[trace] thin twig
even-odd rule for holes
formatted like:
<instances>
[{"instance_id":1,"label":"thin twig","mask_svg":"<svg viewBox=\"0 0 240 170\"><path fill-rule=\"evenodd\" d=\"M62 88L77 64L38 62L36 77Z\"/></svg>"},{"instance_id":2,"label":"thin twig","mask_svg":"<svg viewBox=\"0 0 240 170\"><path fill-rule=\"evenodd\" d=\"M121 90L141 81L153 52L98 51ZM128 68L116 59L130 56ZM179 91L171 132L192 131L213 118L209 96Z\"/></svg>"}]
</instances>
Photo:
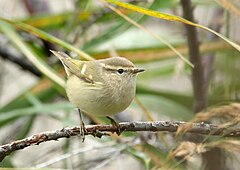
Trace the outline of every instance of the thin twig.
<instances>
[{"instance_id":1,"label":"thin twig","mask_svg":"<svg viewBox=\"0 0 240 170\"><path fill-rule=\"evenodd\" d=\"M39 133L24 139L15 141L11 143L0 146L0 162L8 155L17 150L23 149L32 145L38 145L43 142L54 140L57 140L61 138L70 138L68 137L79 135L79 126L69 128L65 128L58 130ZM150 131L154 132L161 131L176 132L179 127L184 125L188 125L188 122L172 121L156 121L154 122L125 122L119 123L121 131ZM214 135L230 137L240 137L240 128L232 130L225 128L220 128L216 125L212 124L208 124L201 122L203 123L190 123L191 128L187 132L205 135ZM112 125L87 125L85 135L92 135L100 138L103 136L110 135L105 132L116 132L116 127Z\"/></svg>"}]
</instances>

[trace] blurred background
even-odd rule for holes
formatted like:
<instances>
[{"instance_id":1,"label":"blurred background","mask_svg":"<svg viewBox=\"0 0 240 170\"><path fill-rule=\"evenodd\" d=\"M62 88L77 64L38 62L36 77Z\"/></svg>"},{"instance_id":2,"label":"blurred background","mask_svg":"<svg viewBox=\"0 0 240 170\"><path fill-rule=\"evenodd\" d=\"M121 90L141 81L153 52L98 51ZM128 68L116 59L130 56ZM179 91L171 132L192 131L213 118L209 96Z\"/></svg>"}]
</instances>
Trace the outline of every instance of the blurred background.
<instances>
[{"instance_id":1,"label":"blurred background","mask_svg":"<svg viewBox=\"0 0 240 170\"><path fill-rule=\"evenodd\" d=\"M1 145L39 133L78 125L79 121L77 111L72 104L68 102L64 88L56 80L67 79L60 61L50 53L49 49L64 51L73 57L78 57L77 50L82 50L96 59L111 57L116 55L125 57L146 70L138 76L137 91L136 99L128 109L116 116L117 121L149 121L166 120L189 121L193 119L196 113L221 106L239 102L240 96L240 52L208 31L200 29L186 27L182 23L163 20L138 13L112 5L123 14L144 27L146 31L134 25L109 8L103 1L87 0L0 0L0 141ZM32 146L23 150L17 151L8 156L0 163L0 167L18 168L73 169L188 169L239 169L239 146L228 149L220 146L197 150L197 146L187 144L185 148L178 147L185 141L203 143L203 136L183 135L176 137L174 133L164 132L144 132L128 133L124 132L121 136L113 135L99 139L87 135L84 143L77 137L44 143L38 146ZM200 24L212 29L227 37L234 42L240 42L240 4L239 0L205 0L199 1L191 0L126 0L122 1L138 6L186 18ZM203 121L217 123L226 123L234 118L227 112L213 119L209 118ZM174 51L156 37L159 37L173 46L185 57L195 65L194 69L180 59ZM205 144L227 139L223 137L208 137L204 138ZM85 116L86 124L103 123L101 118L92 119ZM180 149L181 154L176 154L168 160L169 154L176 148ZM44 68L55 74L49 74L40 68ZM239 118L239 111L234 116ZM239 127L239 120L234 126Z\"/></svg>"}]
</instances>

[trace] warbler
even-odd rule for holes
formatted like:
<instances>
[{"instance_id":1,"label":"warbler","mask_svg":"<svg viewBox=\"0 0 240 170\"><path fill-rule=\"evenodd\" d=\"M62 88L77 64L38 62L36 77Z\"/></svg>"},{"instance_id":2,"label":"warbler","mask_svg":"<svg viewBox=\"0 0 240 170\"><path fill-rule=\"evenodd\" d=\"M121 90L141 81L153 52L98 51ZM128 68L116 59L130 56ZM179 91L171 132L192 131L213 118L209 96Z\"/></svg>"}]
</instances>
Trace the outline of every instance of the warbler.
<instances>
[{"instance_id":1,"label":"warbler","mask_svg":"<svg viewBox=\"0 0 240 170\"><path fill-rule=\"evenodd\" d=\"M121 57L115 57L98 60L88 61L77 60L72 58L66 54L62 52L58 52L51 50L52 53L59 58L63 65L67 74L66 92L70 102L72 102L78 109L81 121L80 129L83 136L84 136L84 124L82 120L82 113L93 116L109 116L114 115L123 111L129 106L134 98L136 90L136 79L137 73L144 71L144 69L135 67L133 63L129 60L125 58ZM83 127L81 130L81 125Z\"/></svg>"}]
</instances>

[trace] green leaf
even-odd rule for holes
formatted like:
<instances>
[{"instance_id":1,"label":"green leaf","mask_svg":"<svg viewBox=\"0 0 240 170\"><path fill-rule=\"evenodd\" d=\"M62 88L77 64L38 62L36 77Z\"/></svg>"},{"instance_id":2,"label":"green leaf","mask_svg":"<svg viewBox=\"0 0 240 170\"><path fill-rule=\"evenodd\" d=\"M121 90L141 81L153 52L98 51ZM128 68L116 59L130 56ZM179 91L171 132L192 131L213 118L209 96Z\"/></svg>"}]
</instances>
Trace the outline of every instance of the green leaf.
<instances>
[{"instance_id":1,"label":"green leaf","mask_svg":"<svg viewBox=\"0 0 240 170\"><path fill-rule=\"evenodd\" d=\"M240 46L237 44L233 42L226 37L209 28L206 27L199 24L194 23L178 16L176 16L164 13L157 11L153 11L155 10L148 9L134 5L128 3L122 2L115 0L106 0L106 1L114 4L124 8L138 12L144 14L158 18L171 21L179 22L193 26L200 28L201 28L210 32L216 35L224 40L239 51L240 51Z\"/></svg>"},{"instance_id":2,"label":"green leaf","mask_svg":"<svg viewBox=\"0 0 240 170\"><path fill-rule=\"evenodd\" d=\"M182 120L186 121L191 119L194 115L192 114L191 109L187 108L182 105L178 103L163 97L154 95L138 95L138 98L144 105L148 110L153 112L160 116L157 117L162 117L159 115L164 115L164 119L166 117L168 117L172 119Z\"/></svg>"},{"instance_id":3,"label":"green leaf","mask_svg":"<svg viewBox=\"0 0 240 170\"><path fill-rule=\"evenodd\" d=\"M17 48L36 66L39 70L56 83L63 87L65 86L65 81L55 73L56 72L52 69L44 62L39 58L37 58L35 53L31 50L18 34L13 28L11 25L6 22L2 21L0 21L0 28L8 37Z\"/></svg>"},{"instance_id":4,"label":"green leaf","mask_svg":"<svg viewBox=\"0 0 240 170\"><path fill-rule=\"evenodd\" d=\"M79 56L84 58L88 60L93 60L93 58L83 51L78 49L74 47L70 44L55 37L43 31L29 25L22 23L15 22L1 17L0 18L1 23L5 24L6 25L5 23L7 23L13 26L18 29L22 30L35 35L49 42L54 43L60 45L65 48L69 50L70 51L76 52ZM1 27L2 24L0 24ZM7 31L6 28L5 31ZM9 25L8 27L10 28Z\"/></svg>"},{"instance_id":5,"label":"green leaf","mask_svg":"<svg viewBox=\"0 0 240 170\"><path fill-rule=\"evenodd\" d=\"M44 81L44 79L40 81L39 80L38 84L32 87L31 87L25 91L24 91L10 101L5 105L0 108L0 114L4 112L6 112L10 111L14 109L18 109L27 107L32 105L33 102L31 101L28 100L30 99L26 96L26 92L29 93L28 90L31 93L42 102L46 102L48 101L58 94L58 92L54 88L49 85L50 86L47 86L45 85L49 83L49 80L45 79Z\"/></svg>"},{"instance_id":6,"label":"green leaf","mask_svg":"<svg viewBox=\"0 0 240 170\"><path fill-rule=\"evenodd\" d=\"M39 114L44 115L49 115L49 117L53 113L60 110L71 110L74 108L72 104L68 102L57 102L59 103L51 104L43 104L39 106L35 106L19 109L14 110L7 112L0 112L0 127L1 127L12 121L13 121L21 117L26 116L30 116Z\"/></svg>"},{"instance_id":7,"label":"green leaf","mask_svg":"<svg viewBox=\"0 0 240 170\"><path fill-rule=\"evenodd\" d=\"M171 100L184 106L187 108L191 108L192 106L193 101L193 97L189 95L179 93L175 92L168 91L164 90L158 90L138 84L137 87L137 94L145 94L158 96L163 97L167 99Z\"/></svg>"},{"instance_id":8,"label":"green leaf","mask_svg":"<svg viewBox=\"0 0 240 170\"><path fill-rule=\"evenodd\" d=\"M126 151L138 159L144 163L145 167L146 170L149 170L150 169L150 165L151 159L148 155L143 152L139 151L132 147L130 147L126 149Z\"/></svg>"},{"instance_id":9,"label":"green leaf","mask_svg":"<svg viewBox=\"0 0 240 170\"><path fill-rule=\"evenodd\" d=\"M5 169L5 168L9 170L13 169L11 170L16 169L14 167L14 163L13 165L11 157L6 156L8 157L4 158L0 165L2 166L0 167L5 167L0 169Z\"/></svg>"},{"instance_id":10,"label":"green leaf","mask_svg":"<svg viewBox=\"0 0 240 170\"><path fill-rule=\"evenodd\" d=\"M94 38L89 42L87 42L82 46L83 50L90 52L94 47L100 44L102 45L103 43L117 35L122 33L127 30L134 25L130 24L132 23L127 22L124 20L120 18L115 19L115 24L106 30L98 36ZM139 21L144 16L140 15L140 16L135 14L134 17L133 15L134 20Z\"/></svg>"},{"instance_id":11,"label":"green leaf","mask_svg":"<svg viewBox=\"0 0 240 170\"><path fill-rule=\"evenodd\" d=\"M112 17L113 15L114 14L110 13L111 18L109 19L108 17L107 23L112 22L115 24L106 30L98 36L94 38L89 42L88 42L83 45L83 49L89 52L93 52L92 48L93 49L96 51L96 49L94 49L95 46L104 44L108 40L118 35L119 34L121 34L126 31L133 26L132 23L130 23L121 17L117 17L116 19L116 16ZM150 3L149 8L150 9L154 9L165 8L170 6L177 5L171 0L166 2L164 1L154 1ZM137 14L133 14L131 13L127 16L129 17L133 20L139 23L140 23L148 19L148 16L141 15ZM106 14L101 17L102 18L104 18ZM108 13L107 16L109 15Z\"/></svg>"},{"instance_id":12,"label":"green leaf","mask_svg":"<svg viewBox=\"0 0 240 170\"><path fill-rule=\"evenodd\" d=\"M86 21L91 17L91 13L88 11L84 11L80 10L82 11L72 12L66 12L58 14L43 14L35 16L31 16L31 17L19 20L16 22L21 22L38 28L51 30L52 29L56 29L61 27L64 26L64 25L72 15L75 15L76 22L82 22Z\"/></svg>"},{"instance_id":13,"label":"green leaf","mask_svg":"<svg viewBox=\"0 0 240 170\"><path fill-rule=\"evenodd\" d=\"M18 131L16 139L22 139L26 137L27 137L27 136L31 129L35 121L36 115L32 115L34 116L29 116L29 117L24 123L20 129Z\"/></svg>"},{"instance_id":14,"label":"green leaf","mask_svg":"<svg viewBox=\"0 0 240 170\"><path fill-rule=\"evenodd\" d=\"M170 149L165 147L167 146L162 147L156 144L155 145L147 143L141 145L141 149L145 151L143 152L148 155L151 159L152 160L151 165L151 166L156 167L154 166L161 167L161 169L172 169L169 167L173 167L171 166L176 165L176 161L174 159L172 160L167 161L168 149ZM174 169L184 170L185 168L181 163L179 166Z\"/></svg>"}]
</instances>

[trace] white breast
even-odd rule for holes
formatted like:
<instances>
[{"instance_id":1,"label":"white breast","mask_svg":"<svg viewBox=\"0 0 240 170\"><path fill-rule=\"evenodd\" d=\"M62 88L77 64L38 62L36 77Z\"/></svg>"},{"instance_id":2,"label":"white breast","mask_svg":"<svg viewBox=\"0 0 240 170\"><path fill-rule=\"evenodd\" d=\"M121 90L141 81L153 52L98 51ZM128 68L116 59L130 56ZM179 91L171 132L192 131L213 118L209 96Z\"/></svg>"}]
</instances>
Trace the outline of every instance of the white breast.
<instances>
[{"instance_id":1,"label":"white breast","mask_svg":"<svg viewBox=\"0 0 240 170\"><path fill-rule=\"evenodd\" d=\"M130 105L135 95L136 84L134 79L134 83L126 83L127 85L119 85L118 83L109 87L103 84L101 85L95 85L88 83L87 83L75 76L71 76L67 82L67 86L66 90L69 100L74 104L80 109L87 114L99 116L102 116L113 115L123 111L124 110ZM110 88L116 88L119 90L114 90ZM129 85L132 85L132 87L126 86Z\"/></svg>"}]
</instances>

